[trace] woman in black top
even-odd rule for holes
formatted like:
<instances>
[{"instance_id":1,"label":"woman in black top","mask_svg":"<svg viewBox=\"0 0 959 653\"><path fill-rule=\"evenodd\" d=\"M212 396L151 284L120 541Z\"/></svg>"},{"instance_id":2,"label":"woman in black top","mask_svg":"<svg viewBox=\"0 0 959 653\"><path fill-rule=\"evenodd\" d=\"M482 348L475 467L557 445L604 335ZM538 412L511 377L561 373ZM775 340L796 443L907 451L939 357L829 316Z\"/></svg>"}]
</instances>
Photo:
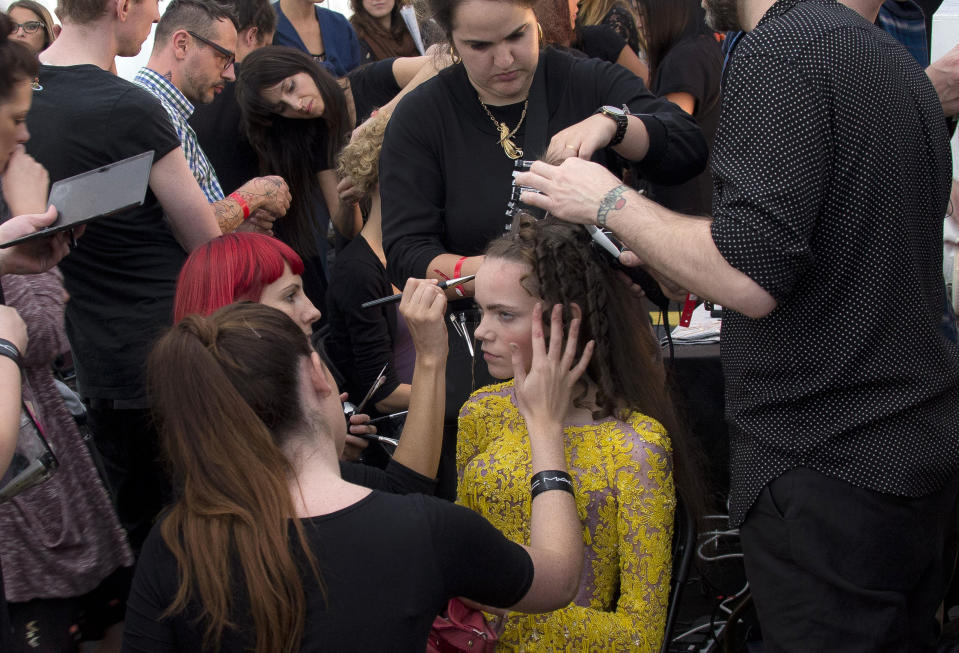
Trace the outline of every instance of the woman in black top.
<instances>
[{"instance_id":1,"label":"woman in black top","mask_svg":"<svg viewBox=\"0 0 959 653\"><path fill-rule=\"evenodd\" d=\"M382 111L367 122L364 128L341 153L338 171L352 181L355 192L370 201L368 216L360 234L338 253L336 266L331 276L331 286L327 298L327 311L329 330L325 343L334 365L344 376L346 390L354 397L362 397L384 367L386 380L371 398L369 406L381 415L408 409L415 353L406 321L393 303L369 308L360 307L365 302L397 292L387 277L382 242L381 219L381 203L378 184L378 161L389 114Z\"/></svg>"},{"instance_id":2,"label":"woman in black top","mask_svg":"<svg viewBox=\"0 0 959 653\"><path fill-rule=\"evenodd\" d=\"M720 80L722 69L722 53L714 33L704 23L704 13L697 0L636 0L642 20L641 36L647 56L650 72L650 91L673 102L697 120L711 149L720 113ZM711 215L712 189L712 177L708 168L694 178L682 184L669 186L652 183L648 189L651 197L668 208L687 214Z\"/></svg>"},{"instance_id":3,"label":"woman in black top","mask_svg":"<svg viewBox=\"0 0 959 653\"><path fill-rule=\"evenodd\" d=\"M154 527L142 552L128 605L124 650L157 652L206 650L269 653L296 651L423 651L433 618L451 597L464 596L484 604L531 612L547 611L566 604L574 595L584 552L574 497L566 491L543 491L532 503L531 546L511 543L484 520L465 508L420 495L398 496L371 491L340 479L336 458L346 435L336 384L298 326L277 310L259 304L233 304L208 317L188 316L159 340L147 367L151 395L179 496L167 515ZM560 314L555 311L549 349L544 344L542 321L534 328L535 356L529 375L521 373L515 387L521 412L529 428L534 472L567 479L561 425L572 388L588 362L591 344L575 367L576 321L564 352ZM442 296L435 288L421 287L434 293L432 310L442 311ZM558 483L546 480L544 490Z\"/></svg>"},{"instance_id":4,"label":"woman in black top","mask_svg":"<svg viewBox=\"0 0 959 653\"><path fill-rule=\"evenodd\" d=\"M259 159L260 168L283 177L288 183L293 199L287 215L273 226L276 234L302 257L306 266L304 277L306 293L315 304L323 306L325 301L326 280L327 230L330 219L338 232L349 238L358 230L360 218L355 206L340 202L337 192L338 180L333 169L336 155L346 141L351 125L346 96L337 81L308 55L293 48L268 46L254 51L245 58L235 87L246 134Z\"/></svg>"},{"instance_id":5,"label":"woman in black top","mask_svg":"<svg viewBox=\"0 0 959 653\"><path fill-rule=\"evenodd\" d=\"M504 233L514 160L544 157L555 162L573 156L607 162L618 156L630 161L641 175L665 183L680 183L700 172L706 164L706 146L696 122L672 104L654 97L636 76L615 65L591 59L582 59L548 48L540 52L539 32L531 4L526 0L432 0L433 19L444 29L460 62L413 90L397 106L387 129L380 161L380 178L383 207L383 236L389 276L395 285L410 276L440 279L476 273L487 243ZM467 349L472 343L450 332L451 351L447 374L448 441L444 443L438 493L444 497L454 493L455 477L451 456L457 411L472 389L491 382L481 358L473 359ZM451 304L454 317L462 312L469 331L471 302ZM472 296L471 282L447 294L453 300ZM605 105L613 108L608 114L597 112ZM620 112L624 105L635 115Z\"/></svg>"}]
</instances>

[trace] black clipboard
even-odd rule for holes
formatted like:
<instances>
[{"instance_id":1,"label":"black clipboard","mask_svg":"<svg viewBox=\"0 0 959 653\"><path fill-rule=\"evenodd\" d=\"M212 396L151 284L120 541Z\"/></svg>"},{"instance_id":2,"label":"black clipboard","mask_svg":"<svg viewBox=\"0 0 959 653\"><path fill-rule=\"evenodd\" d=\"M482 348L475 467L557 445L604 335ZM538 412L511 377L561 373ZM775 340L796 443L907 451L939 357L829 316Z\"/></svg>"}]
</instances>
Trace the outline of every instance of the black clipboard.
<instances>
[{"instance_id":1,"label":"black clipboard","mask_svg":"<svg viewBox=\"0 0 959 653\"><path fill-rule=\"evenodd\" d=\"M76 227L96 219L108 216L142 204L145 198L155 151L151 150L56 182L51 187L48 204L56 207L59 214L58 219L51 226L2 244L0 248L5 248L37 238L48 237L58 232Z\"/></svg>"}]
</instances>

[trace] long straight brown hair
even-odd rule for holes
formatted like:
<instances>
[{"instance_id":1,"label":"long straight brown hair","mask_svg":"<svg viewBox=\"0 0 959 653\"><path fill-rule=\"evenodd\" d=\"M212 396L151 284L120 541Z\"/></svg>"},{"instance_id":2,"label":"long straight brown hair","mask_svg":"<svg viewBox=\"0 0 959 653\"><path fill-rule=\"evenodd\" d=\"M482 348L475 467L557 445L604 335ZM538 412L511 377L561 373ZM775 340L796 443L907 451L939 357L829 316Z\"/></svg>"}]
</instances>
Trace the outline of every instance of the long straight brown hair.
<instances>
[{"instance_id":1,"label":"long straight brown hair","mask_svg":"<svg viewBox=\"0 0 959 653\"><path fill-rule=\"evenodd\" d=\"M312 572L320 582L318 567L308 547L300 520L296 518L288 484L294 470L280 449L285 435L304 422L298 391L301 363L312 351L302 331L283 313L257 303L230 304L208 317L189 315L160 338L148 360L148 382L152 404L178 497L161 526L162 537L179 564L179 587L166 616L197 606L204 629L204 650L219 650L224 629L236 628L233 595L243 589L231 575L232 562L239 563L256 635L256 653L298 651L305 621L305 598L301 574ZM289 527L292 522L311 570L300 569L292 552Z\"/></svg>"}]
</instances>

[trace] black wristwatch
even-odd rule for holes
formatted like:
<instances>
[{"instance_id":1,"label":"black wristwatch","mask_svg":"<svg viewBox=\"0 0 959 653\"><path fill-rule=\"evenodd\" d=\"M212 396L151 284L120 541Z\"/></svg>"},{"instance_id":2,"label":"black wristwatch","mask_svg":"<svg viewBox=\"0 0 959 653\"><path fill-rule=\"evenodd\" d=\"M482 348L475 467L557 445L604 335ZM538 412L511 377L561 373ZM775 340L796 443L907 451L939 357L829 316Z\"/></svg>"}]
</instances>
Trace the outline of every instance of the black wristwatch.
<instances>
[{"instance_id":1,"label":"black wristwatch","mask_svg":"<svg viewBox=\"0 0 959 653\"><path fill-rule=\"evenodd\" d=\"M624 104L622 108L606 105L599 108L595 113L603 115L613 120L616 124L616 131L608 146L615 146L621 143L625 137L628 125L628 117L630 114L628 107Z\"/></svg>"}]
</instances>

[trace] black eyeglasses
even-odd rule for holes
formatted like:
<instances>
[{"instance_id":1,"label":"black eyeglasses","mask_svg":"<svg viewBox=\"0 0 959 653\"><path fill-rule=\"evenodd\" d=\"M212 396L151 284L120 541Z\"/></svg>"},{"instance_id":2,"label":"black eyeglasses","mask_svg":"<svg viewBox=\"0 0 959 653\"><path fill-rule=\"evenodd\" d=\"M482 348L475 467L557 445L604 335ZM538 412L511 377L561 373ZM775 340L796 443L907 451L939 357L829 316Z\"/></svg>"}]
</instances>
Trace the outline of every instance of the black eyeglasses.
<instances>
[{"instance_id":1,"label":"black eyeglasses","mask_svg":"<svg viewBox=\"0 0 959 653\"><path fill-rule=\"evenodd\" d=\"M235 53L210 40L207 39L192 31L187 30L187 33L196 39L209 46L225 58L226 62L223 67L223 71L229 68L235 61Z\"/></svg>"},{"instance_id":2,"label":"black eyeglasses","mask_svg":"<svg viewBox=\"0 0 959 653\"><path fill-rule=\"evenodd\" d=\"M28 21L24 23L14 23L10 34L16 34L21 29L27 34L32 34L45 27L41 21Z\"/></svg>"}]
</instances>

